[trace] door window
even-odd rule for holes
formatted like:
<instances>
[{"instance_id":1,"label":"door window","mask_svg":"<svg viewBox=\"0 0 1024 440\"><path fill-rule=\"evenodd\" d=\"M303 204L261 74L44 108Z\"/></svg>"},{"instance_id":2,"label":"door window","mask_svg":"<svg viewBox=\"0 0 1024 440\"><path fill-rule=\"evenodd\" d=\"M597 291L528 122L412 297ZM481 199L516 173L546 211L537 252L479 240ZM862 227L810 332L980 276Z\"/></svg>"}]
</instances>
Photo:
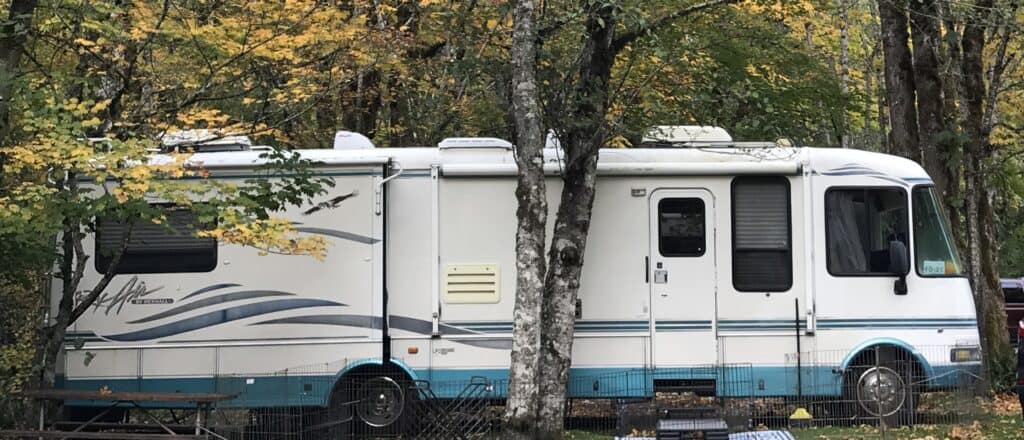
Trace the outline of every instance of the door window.
<instances>
[{"instance_id":1,"label":"door window","mask_svg":"<svg viewBox=\"0 0 1024 440\"><path fill-rule=\"evenodd\" d=\"M841 276L876 275L893 275L893 262L889 256L892 242L902 242L905 247L908 242L908 213L906 193L902 188L889 188L853 188L831 189L827 192L825 204L826 217L827 266L830 274Z\"/></svg>"},{"instance_id":2,"label":"door window","mask_svg":"<svg viewBox=\"0 0 1024 440\"><path fill-rule=\"evenodd\" d=\"M700 198L666 198L659 201L658 208L658 223L659 251L662 256L669 257L696 257L704 255L706 247L705 216L705 204Z\"/></svg>"}]
</instances>

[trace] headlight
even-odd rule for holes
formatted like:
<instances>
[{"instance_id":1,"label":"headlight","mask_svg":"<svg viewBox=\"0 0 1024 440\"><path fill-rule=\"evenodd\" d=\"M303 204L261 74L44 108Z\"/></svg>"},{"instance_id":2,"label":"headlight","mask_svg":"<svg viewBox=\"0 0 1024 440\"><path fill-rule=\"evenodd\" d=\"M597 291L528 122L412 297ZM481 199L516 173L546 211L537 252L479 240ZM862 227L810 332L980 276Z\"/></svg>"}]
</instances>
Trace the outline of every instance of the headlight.
<instances>
[{"instance_id":1,"label":"headlight","mask_svg":"<svg viewBox=\"0 0 1024 440\"><path fill-rule=\"evenodd\" d=\"M951 349L950 360L955 363L962 362L974 362L981 361L981 352L979 347L960 347Z\"/></svg>"}]
</instances>

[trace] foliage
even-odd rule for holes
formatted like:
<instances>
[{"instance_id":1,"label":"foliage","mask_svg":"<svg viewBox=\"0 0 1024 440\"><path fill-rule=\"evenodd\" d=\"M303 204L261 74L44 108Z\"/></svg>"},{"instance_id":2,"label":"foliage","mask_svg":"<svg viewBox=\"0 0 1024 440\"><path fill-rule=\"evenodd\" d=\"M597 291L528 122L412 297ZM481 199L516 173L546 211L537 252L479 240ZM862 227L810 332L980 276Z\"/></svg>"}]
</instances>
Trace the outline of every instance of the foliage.
<instances>
[{"instance_id":1,"label":"foliage","mask_svg":"<svg viewBox=\"0 0 1024 440\"><path fill-rule=\"evenodd\" d=\"M158 224L165 215L147 202L159 198L192 208L212 227L200 233L227 243L258 247L265 252L294 253L322 257L327 250L322 239L301 236L275 214L316 194L329 182L310 172L311 164L288 152L286 148L329 147L336 129L349 129L367 134L380 146L432 145L444 137L483 135L514 138L509 116L510 78L508 66L511 20L508 2L500 0L445 2L434 0L269 1L143 0L137 2L44 0L36 7L23 58L15 74L0 80L13 86L9 119L14 130L0 138L0 278L3 282L1 368L25 364L24 352L38 340L23 329L37 329L40 318L32 283L67 255L57 242L60 233L86 234L97 215ZM756 0L715 9L643 34L618 55L613 73L608 121L614 146L635 145L645 129L654 124L711 124L724 126L739 139L759 140L789 137L801 144L835 145L839 135L852 135L854 148L884 149L885 116L879 114L882 60L879 53L877 15L870 2L845 2L850 56L848 92L842 92L839 39L840 9L834 0ZM538 18L542 37L538 62L548 119L565 119L565 102L579 69L585 8L596 5L614 8L619 33L645 28L681 6L671 0L554 0L545 2ZM1007 66L992 139L999 152L994 161L993 185L997 185L1004 275L1024 275L1024 176L1021 171L1024 95L1019 59ZM150 159L157 138L170 129L218 128L227 133L244 133L280 148L267 154L263 177L230 184L213 180L185 153ZM975 11L966 2L952 2L951 17L962 20L1004 20L993 38L1020 29L1021 13L1014 4L999 2L993 11ZM1009 38L1006 52L1019 53L1021 38ZM991 44L984 56L994 60L999 45ZM961 141L960 133L948 133L950 139Z\"/></svg>"},{"instance_id":2,"label":"foliage","mask_svg":"<svg viewBox=\"0 0 1024 440\"><path fill-rule=\"evenodd\" d=\"M850 98L842 96L836 79L826 64L815 58L783 24L762 19L760 13L765 9L754 5L726 8L688 21L683 25L673 27L626 52L618 64L628 67L617 73L625 91L619 93L633 100L622 99L614 111L622 111L623 128L635 139L650 125L697 124L724 126L738 139L760 140L787 137L801 144L821 144L836 138L834 130L844 112L850 109ZM729 23L728 38L724 38L715 30L724 24Z\"/></svg>"},{"instance_id":3,"label":"foliage","mask_svg":"<svg viewBox=\"0 0 1024 440\"><path fill-rule=\"evenodd\" d=\"M0 406L12 406L18 403L14 400L6 401L7 396L20 389L25 382L33 359L34 348L37 344L32 325L15 325L36 323L41 320L42 310L46 298L40 290L41 274L22 269L17 271L8 271L0 276L0 328ZM11 420L4 420L12 415L7 411L0 411L0 426L10 425Z\"/></svg>"}]
</instances>

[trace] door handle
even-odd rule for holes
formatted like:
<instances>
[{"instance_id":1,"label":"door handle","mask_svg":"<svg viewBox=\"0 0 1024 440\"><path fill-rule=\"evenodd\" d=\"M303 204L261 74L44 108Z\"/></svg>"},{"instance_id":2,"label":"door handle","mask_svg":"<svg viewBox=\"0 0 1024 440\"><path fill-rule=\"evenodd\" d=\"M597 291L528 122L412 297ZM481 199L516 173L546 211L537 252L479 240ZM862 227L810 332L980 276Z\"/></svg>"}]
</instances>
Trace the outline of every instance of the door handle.
<instances>
[{"instance_id":1,"label":"door handle","mask_svg":"<svg viewBox=\"0 0 1024 440\"><path fill-rule=\"evenodd\" d=\"M654 271L654 284L666 284L668 280L668 270L658 269Z\"/></svg>"}]
</instances>

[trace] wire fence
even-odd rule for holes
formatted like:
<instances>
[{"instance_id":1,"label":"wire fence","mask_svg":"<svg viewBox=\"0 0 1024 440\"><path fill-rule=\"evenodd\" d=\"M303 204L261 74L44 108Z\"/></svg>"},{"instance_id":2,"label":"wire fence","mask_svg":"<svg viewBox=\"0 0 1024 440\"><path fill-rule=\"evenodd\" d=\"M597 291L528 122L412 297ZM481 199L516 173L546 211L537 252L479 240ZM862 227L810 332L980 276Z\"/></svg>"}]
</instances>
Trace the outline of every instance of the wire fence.
<instances>
[{"instance_id":1,"label":"wire fence","mask_svg":"<svg viewBox=\"0 0 1024 440\"><path fill-rule=\"evenodd\" d=\"M574 375L569 380L565 427L611 437L640 437L701 435L706 438L755 429L797 429L831 427L869 427L858 432L858 438L884 438L888 431L916 425L962 425L978 419L983 411L977 397L987 391L976 359L955 359L955 347L920 347L913 353L890 346L879 346L849 357L850 350L819 351L788 355L786 364L768 368L749 364L729 364L650 369L640 368L598 374ZM334 366L324 366L321 371L291 370L279 391L293 394L291 403L321 402L317 405L248 409L261 399L250 400L260 378L226 378L221 381L232 386L221 390L236 393L239 397L214 411L213 431L228 439L294 439L394 437L452 439L487 438L501 435L503 404L509 386L506 380L481 377L456 380L408 380L383 368L364 369L335 383ZM232 412L248 413L248 423L237 423L242 418Z\"/></svg>"},{"instance_id":2,"label":"wire fence","mask_svg":"<svg viewBox=\"0 0 1024 440\"><path fill-rule=\"evenodd\" d=\"M570 376L565 427L598 438L727 438L730 433L762 429L774 430L831 427L864 427L855 438L885 438L890 431L916 425L965 425L979 419L983 412L979 396L987 390L980 373L980 363L955 347L920 347L913 353L888 346L871 348L851 357L848 350L820 351L786 355L786 364L768 367L745 364L704 365L675 368L638 368ZM220 376L212 380L213 392L233 395L203 414L206 438L234 440L287 440L383 438L458 439L495 438L501 436L504 399L510 388L505 378L435 375L415 381L396 366L374 364L360 365L339 361L259 374ZM126 412L117 419L90 428L108 432L158 432L148 421ZM150 411L165 419L166 425L189 434L194 428L187 408Z\"/></svg>"}]
</instances>

